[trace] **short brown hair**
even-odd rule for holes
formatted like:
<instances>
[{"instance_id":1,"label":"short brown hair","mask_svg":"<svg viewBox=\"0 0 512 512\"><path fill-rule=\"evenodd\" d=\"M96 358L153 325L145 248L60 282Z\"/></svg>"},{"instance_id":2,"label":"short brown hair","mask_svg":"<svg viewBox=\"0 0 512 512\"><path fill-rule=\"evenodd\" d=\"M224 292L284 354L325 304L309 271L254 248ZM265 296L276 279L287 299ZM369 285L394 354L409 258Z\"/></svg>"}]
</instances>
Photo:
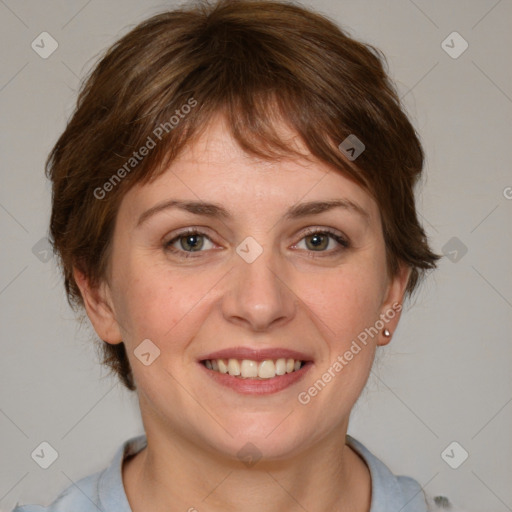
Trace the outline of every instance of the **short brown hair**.
<instances>
[{"instance_id":1,"label":"short brown hair","mask_svg":"<svg viewBox=\"0 0 512 512\"><path fill-rule=\"evenodd\" d=\"M82 85L74 114L49 156L45 169L54 186L50 236L61 263L68 300L73 308L84 305L72 272L75 265L95 285L105 277L116 214L122 198L134 184L147 182L163 171L185 145L201 132L217 112L225 115L234 138L247 153L272 160L295 152L277 135L276 122L283 121L297 133L310 153L356 181L376 199L381 213L389 273L394 276L401 261L412 269L406 292L410 297L426 271L435 268L438 256L431 251L415 209L414 188L422 172L424 154L417 135L401 105L396 90L388 78L383 54L372 46L358 42L325 17L285 1L220 0L200 3L159 14L144 21L110 47ZM136 389L123 342L117 345L103 343L103 362L114 371L129 390ZM338 147L351 134L365 144L365 150L353 162Z\"/></svg>"}]
</instances>

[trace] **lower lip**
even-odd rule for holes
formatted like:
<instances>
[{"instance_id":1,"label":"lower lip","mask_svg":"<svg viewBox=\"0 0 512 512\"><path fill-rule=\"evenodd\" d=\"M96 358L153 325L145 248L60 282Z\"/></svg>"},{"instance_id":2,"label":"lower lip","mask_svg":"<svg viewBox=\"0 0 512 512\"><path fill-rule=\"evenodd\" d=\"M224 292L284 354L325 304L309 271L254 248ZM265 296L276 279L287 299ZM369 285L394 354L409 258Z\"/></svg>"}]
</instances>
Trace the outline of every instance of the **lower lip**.
<instances>
[{"instance_id":1,"label":"lower lip","mask_svg":"<svg viewBox=\"0 0 512 512\"><path fill-rule=\"evenodd\" d=\"M264 395L276 393L289 387L301 380L306 374L312 366L312 362L307 362L298 370L281 376L277 376L269 379L256 379L235 377L206 368L202 363L198 363L201 367L214 381L239 393L250 395Z\"/></svg>"}]
</instances>

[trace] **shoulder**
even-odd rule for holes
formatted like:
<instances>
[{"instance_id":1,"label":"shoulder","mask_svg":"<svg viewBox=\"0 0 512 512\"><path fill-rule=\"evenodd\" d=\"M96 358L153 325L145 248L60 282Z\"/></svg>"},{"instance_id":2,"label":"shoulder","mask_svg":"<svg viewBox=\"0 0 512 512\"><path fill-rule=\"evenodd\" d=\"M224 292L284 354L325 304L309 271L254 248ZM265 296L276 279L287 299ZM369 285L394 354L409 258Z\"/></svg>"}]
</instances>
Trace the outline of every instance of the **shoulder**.
<instances>
[{"instance_id":1,"label":"shoulder","mask_svg":"<svg viewBox=\"0 0 512 512\"><path fill-rule=\"evenodd\" d=\"M122 480L122 465L125 458L139 451L145 447L147 442L145 435L141 435L124 442L117 450L109 466L102 470L78 480L67 488L48 506L34 505L17 505L13 512L97 512L101 510L107 511L114 510L118 512L131 512L125 493Z\"/></svg>"},{"instance_id":2,"label":"shoulder","mask_svg":"<svg viewBox=\"0 0 512 512\"><path fill-rule=\"evenodd\" d=\"M56 499L47 507L39 505L19 505L11 512L98 512L99 499L98 492L98 483L103 472L98 472L83 478L60 493Z\"/></svg>"},{"instance_id":3,"label":"shoulder","mask_svg":"<svg viewBox=\"0 0 512 512\"><path fill-rule=\"evenodd\" d=\"M371 511L394 512L398 509L402 512L432 512L450 509L455 511L446 496L433 498L426 494L419 483L411 477L393 474L389 468L360 442L347 434L346 439L349 446L356 451L369 467L372 483L372 496Z\"/></svg>"},{"instance_id":4,"label":"shoulder","mask_svg":"<svg viewBox=\"0 0 512 512\"><path fill-rule=\"evenodd\" d=\"M15 507L12 511L13 512L47 512L48 508L37 505L20 505Z\"/></svg>"}]
</instances>

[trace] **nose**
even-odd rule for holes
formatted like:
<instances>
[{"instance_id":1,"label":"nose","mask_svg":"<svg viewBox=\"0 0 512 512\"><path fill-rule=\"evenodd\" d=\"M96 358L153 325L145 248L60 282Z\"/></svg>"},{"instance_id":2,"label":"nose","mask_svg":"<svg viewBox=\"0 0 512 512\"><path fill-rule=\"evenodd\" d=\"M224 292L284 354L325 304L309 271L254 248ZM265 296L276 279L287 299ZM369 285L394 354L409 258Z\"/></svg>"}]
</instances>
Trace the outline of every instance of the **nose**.
<instances>
[{"instance_id":1,"label":"nose","mask_svg":"<svg viewBox=\"0 0 512 512\"><path fill-rule=\"evenodd\" d=\"M287 324L296 315L297 298L288 285L284 269L284 265L280 265L277 256L272 254L271 249L265 249L261 255L254 261L249 263L237 255L235 259L235 267L229 274L228 288L223 298L222 307L224 318L230 322L235 323L255 331L264 331Z\"/></svg>"}]
</instances>

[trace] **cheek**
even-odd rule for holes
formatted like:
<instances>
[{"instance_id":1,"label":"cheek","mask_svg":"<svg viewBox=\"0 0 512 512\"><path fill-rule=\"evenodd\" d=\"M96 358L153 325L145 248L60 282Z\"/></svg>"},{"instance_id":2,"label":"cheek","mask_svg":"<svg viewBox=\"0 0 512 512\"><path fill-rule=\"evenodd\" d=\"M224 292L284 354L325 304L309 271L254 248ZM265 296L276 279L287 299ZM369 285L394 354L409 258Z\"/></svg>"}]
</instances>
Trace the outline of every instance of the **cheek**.
<instances>
[{"instance_id":1,"label":"cheek","mask_svg":"<svg viewBox=\"0 0 512 512\"><path fill-rule=\"evenodd\" d=\"M346 267L337 273L323 279L315 289L315 293L311 294L307 303L316 318L321 319L317 324L323 338L325 351L318 362L317 372L302 390L310 397L319 396L315 406L322 410L322 415L326 424L337 424L340 418L346 417L358 398L367 381L374 360L376 345L376 336L368 334L368 328L373 325L378 318L379 288L376 284L372 272L354 272Z\"/></svg>"},{"instance_id":2,"label":"cheek","mask_svg":"<svg viewBox=\"0 0 512 512\"><path fill-rule=\"evenodd\" d=\"M156 340L175 323L179 313L179 308L183 301L177 301L175 295L175 287L171 279L153 265L146 265L134 258L123 258L117 261L117 272L114 276L113 282L115 293L114 300L116 307L116 317L122 328L126 343L135 344L138 340L147 338Z\"/></svg>"},{"instance_id":3,"label":"cheek","mask_svg":"<svg viewBox=\"0 0 512 512\"><path fill-rule=\"evenodd\" d=\"M380 284L371 266L358 267L354 266L350 268L346 266L340 268L338 272L333 272L320 278L316 277L313 286L304 279L302 296L303 300L321 321L324 326L323 331L332 344L336 344L341 349L362 331L366 328L374 324L379 315L380 293Z\"/></svg>"},{"instance_id":4,"label":"cheek","mask_svg":"<svg viewBox=\"0 0 512 512\"><path fill-rule=\"evenodd\" d=\"M165 346L171 349L179 345L178 340L190 338L193 334L186 331L199 325L197 316L202 313L202 302L219 278L203 272L181 274L175 269L171 270L166 266L154 262L149 265L135 259L126 263L123 272L119 274L117 283L116 310L119 320L127 334L127 342L134 344L143 339L149 338L161 347Z\"/></svg>"}]
</instances>

